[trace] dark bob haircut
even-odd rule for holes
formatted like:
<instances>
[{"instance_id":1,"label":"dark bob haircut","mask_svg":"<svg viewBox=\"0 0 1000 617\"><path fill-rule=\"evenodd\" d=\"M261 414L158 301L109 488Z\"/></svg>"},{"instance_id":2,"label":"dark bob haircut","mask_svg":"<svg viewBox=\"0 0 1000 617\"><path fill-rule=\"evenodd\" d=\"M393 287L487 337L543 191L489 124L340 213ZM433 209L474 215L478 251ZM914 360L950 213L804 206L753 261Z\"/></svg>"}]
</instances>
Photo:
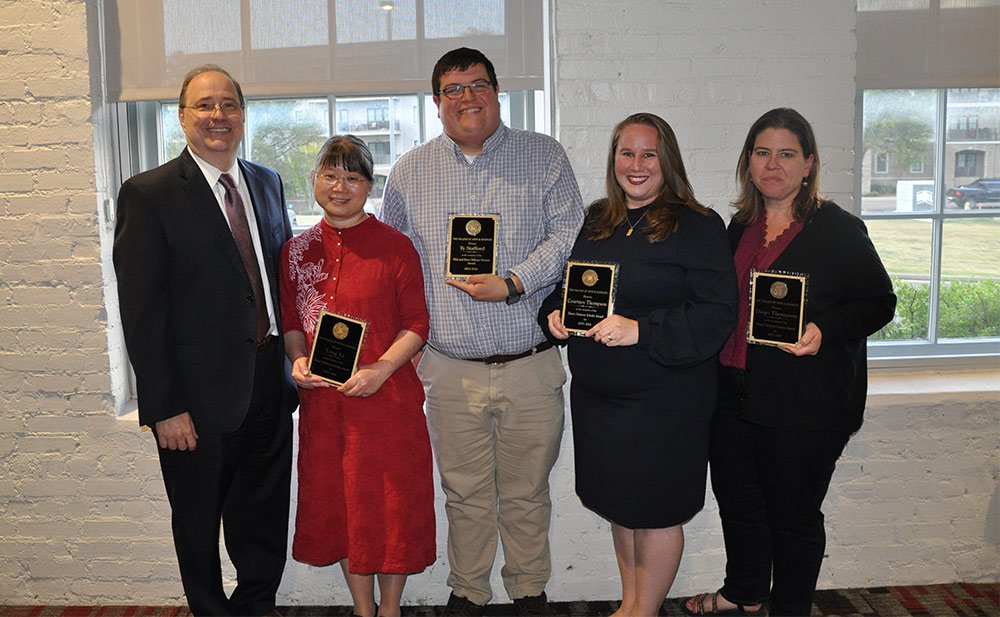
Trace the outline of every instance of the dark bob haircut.
<instances>
[{"instance_id":1,"label":"dark bob haircut","mask_svg":"<svg viewBox=\"0 0 1000 617\"><path fill-rule=\"evenodd\" d=\"M364 141L353 135L337 135L330 138L322 145L317 155L314 171L329 167L339 167L351 172L360 173L370 182L374 180L373 167L373 157L368 147Z\"/></svg>"}]
</instances>

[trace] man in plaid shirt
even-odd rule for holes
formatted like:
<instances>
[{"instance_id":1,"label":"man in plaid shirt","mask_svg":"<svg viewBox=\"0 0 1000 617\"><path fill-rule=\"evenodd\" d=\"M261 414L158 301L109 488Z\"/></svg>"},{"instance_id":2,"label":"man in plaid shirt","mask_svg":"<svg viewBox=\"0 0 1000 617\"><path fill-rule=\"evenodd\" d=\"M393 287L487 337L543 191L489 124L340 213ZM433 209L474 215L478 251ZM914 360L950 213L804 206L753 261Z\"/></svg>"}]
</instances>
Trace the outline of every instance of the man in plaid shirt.
<instances>
[{"instance_id":1,"label":"man in plaid shirt","mask_svg":"<svg viewBox=\"0 0 1000 617\"><path fill-rule=\"evenodd\" d=\"M446 615L482 615L491 597L490 575L496 552L498 531L506 558L501 577L519 615L549 614L544 588L550 575L549 530L551 507L548 478L558 454L563 426L565 374L559 352L547 342L536 320L540 304L560 280L567 258L584 218L578 185L562 146L543 134L509 128L501 122L497 80L493 64L478 50L462 48L447 52L434 67L432 85L444 134L403 155L393 168L386 185L380 218L409 236L421 257L431 324L429 340L417 369L425 387L428 422L446 499L450 594ZM450 215L496 216L496 273L471 275L463 280L446 280Z\"/></svg>"}]
</instances>

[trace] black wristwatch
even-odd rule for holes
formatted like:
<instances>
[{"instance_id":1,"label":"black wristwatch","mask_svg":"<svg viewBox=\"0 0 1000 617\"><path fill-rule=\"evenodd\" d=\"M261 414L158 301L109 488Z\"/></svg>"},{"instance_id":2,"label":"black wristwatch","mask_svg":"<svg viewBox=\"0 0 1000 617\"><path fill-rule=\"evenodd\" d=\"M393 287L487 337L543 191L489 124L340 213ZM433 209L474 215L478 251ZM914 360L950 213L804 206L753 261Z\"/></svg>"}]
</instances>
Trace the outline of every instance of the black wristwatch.
<instances>
[{"instance_id":1,"label":"black wristwatch","mask_svg":"<svg viewBox=\"0 0 1000 617\"><path fill-rule=\"evenodd\" d=\"M517 288L511 277L508 277L504 279L507 286L508 294L505 301L507 305L512 305L518 302L521 298L523 294L517 290Z\"/></svg>"}]
</instances>

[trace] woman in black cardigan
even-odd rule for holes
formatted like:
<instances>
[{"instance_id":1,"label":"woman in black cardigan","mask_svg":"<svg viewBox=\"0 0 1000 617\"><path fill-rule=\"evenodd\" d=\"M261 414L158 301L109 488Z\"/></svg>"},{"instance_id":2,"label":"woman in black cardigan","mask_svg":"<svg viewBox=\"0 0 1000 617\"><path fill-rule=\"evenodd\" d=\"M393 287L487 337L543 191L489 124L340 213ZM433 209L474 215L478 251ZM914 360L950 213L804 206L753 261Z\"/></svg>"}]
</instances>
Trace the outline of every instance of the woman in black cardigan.
<instances>
[{"instance_id":1,"label":"woman in black cardigan","mask_svg":"<svg viewBox=\"0 0 1000 617\"><path fill-rule=\"evenodd\" d=\"M822 506L835 465L850 435L861 426L866 394L866 338L893 318L896 299L888 276L860 220L818 195L819 159L811 126L797 111L781 107L767 112L751 126L736 169L742 188L728 232L739 279L741 304L737 328L720 355L719 397L712 425L710 456L712 487L719 505L727 555L725 584L717 593L696 595L684 604L685 613L695 615L741 615L758 613L768 601L771 616L809 615L825 546ZM807 299L803 333L796 343L777 346L747 344L751 269L807 275Z\"/></svg>"}]
</instances>

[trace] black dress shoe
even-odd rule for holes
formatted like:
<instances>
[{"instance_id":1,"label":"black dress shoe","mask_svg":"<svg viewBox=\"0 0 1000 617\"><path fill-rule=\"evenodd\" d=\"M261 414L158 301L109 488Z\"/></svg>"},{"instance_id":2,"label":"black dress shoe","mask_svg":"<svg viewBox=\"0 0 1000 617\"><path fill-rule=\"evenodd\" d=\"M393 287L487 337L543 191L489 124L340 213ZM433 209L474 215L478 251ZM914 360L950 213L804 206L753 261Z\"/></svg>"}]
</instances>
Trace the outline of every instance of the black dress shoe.
<instances>
[{"instance_id":1,"label":"black dress shoe","mask_svg":"<svg viewBox=\"0 0 1000 617\"><path fill-rule=\"evenodd\" d=\"M530 596L514 599L513 602L517 617L550 616L554 614L549 606L545 592L535 596Z\"/></svg>"},{"instance_id":2,"label":"black dress shoe","mask_svg":"<svg viewBox=\"0 0 1000 617\"><path fill-rule=\"evenodd\" d=\"M459 596L452 592L445 607L444 614L445 617L482 617L485 613L486 605L479 605L466 598Z\"/></svg>"}]
</instances>

